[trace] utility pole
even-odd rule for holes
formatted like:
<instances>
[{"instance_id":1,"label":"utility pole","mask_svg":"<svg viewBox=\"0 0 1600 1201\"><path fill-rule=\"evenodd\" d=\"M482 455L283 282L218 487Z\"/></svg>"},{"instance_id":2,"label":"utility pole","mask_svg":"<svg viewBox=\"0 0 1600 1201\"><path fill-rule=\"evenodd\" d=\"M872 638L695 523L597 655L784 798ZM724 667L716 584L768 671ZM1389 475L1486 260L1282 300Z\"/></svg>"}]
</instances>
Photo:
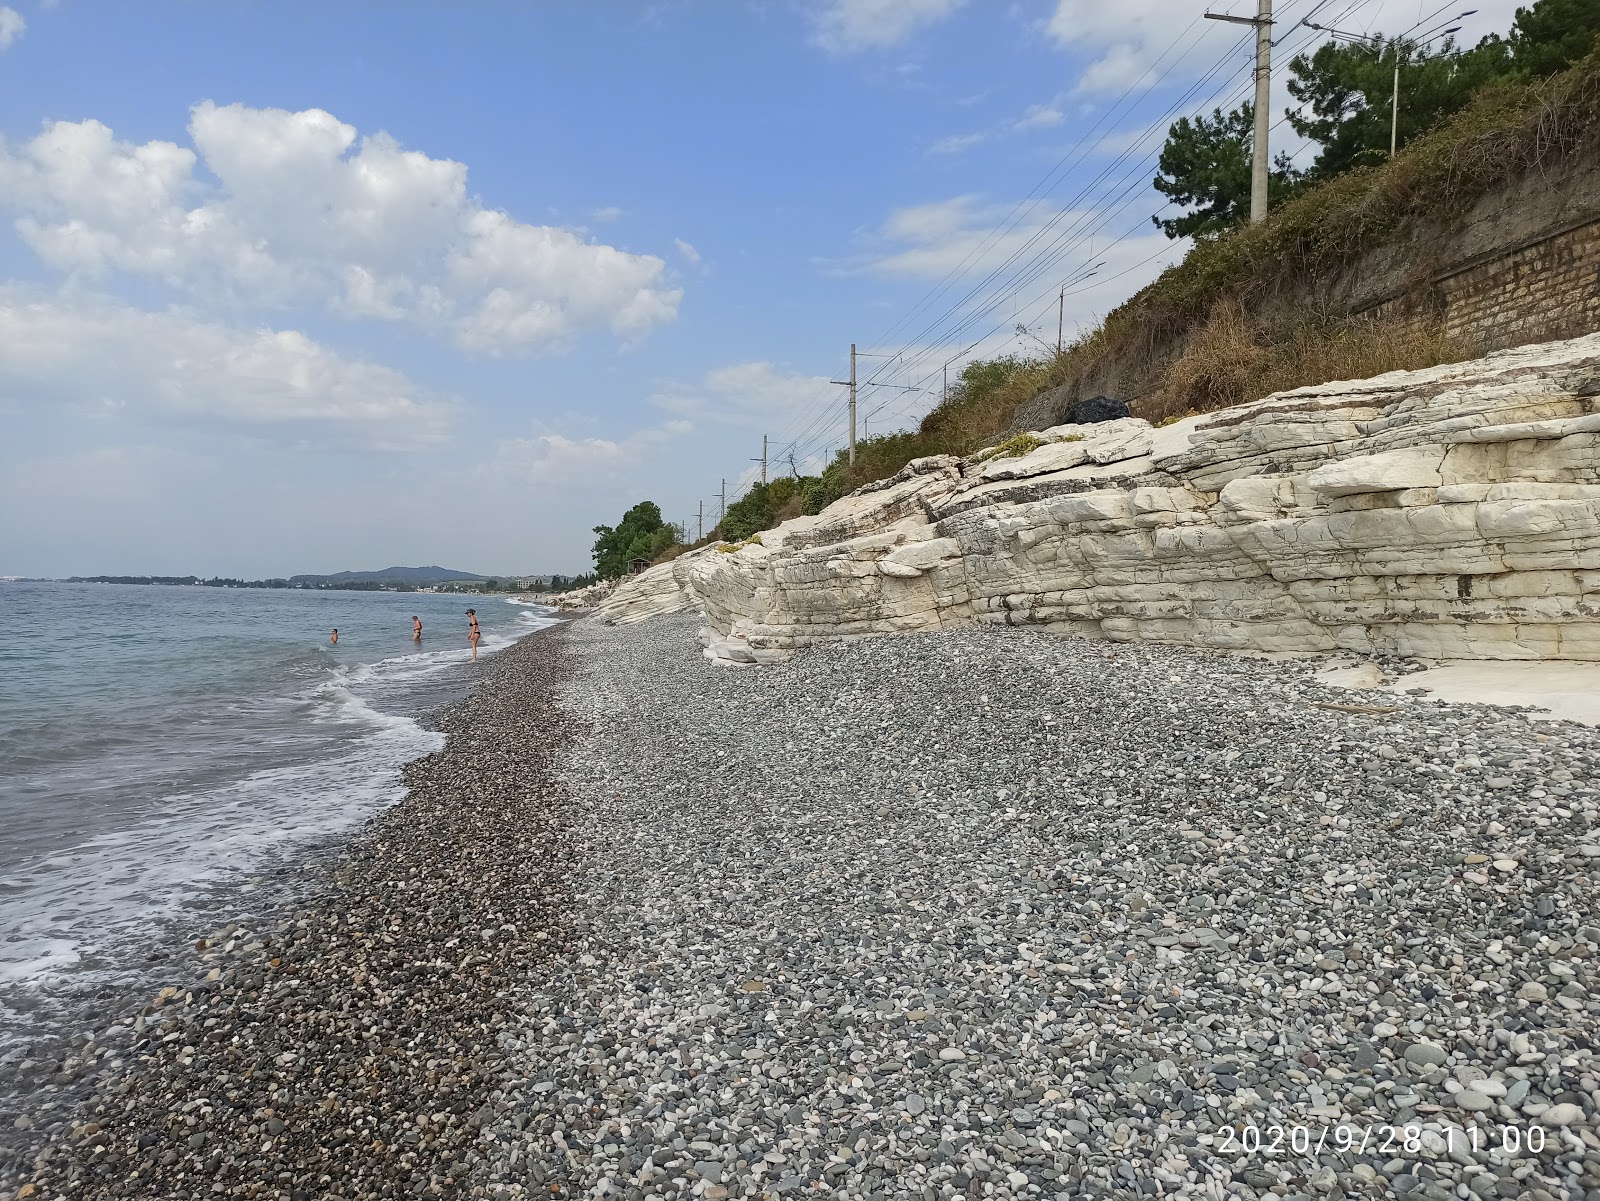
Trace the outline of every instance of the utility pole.
<instances>
[{"instance_id":1,"label":"utility pole","mask_svg":"<svg viewBox=\"0 0 1600 1201\"><path fill-rule=\"evenodd\" d=\"M1400 47L1398 39L1395 44L1395 60L1392 101L1390 158L1394 158L1397 148L1398 106L1400 82Z\"/></svg>"},{"instance_id":2,"label":"utility pole","mask_svg":"<svg viewBox=\"0 0 1600 1201\"><path fill-rule=\"evenodd\" d=\"M768 436L763 434L763 451L759 460L751 460L761 462L761 482L764 487L768 481Z\"/></svg>"},{"instance_id":3,"label":"utility pole","mask_svg":"<svg viewBox=\"0 0 1600 1201\"><path fill-rule=\"evenodd\" d=\"M857 351L856 344L852 343L849 388L849 463L853 466L856 456L857 373L856 366Z\"/></svg>"},{"instance_id":4,"label":"utility pole","mask_svg":"<svg viewBox=\"0 0 1600 1201\"><path fill-rule=\"evenodd\" d=\"M1058 329L1057 354L1060 355L1062 351L1064 319L1064 298L1066 287L1064 283L1061 288L1058 300Z\"/></svg>"},{"instance_id":5,"label":"utility pole","mask_svg":"<svg viewBox=\"0 0 1600 1201\"><path fill-rule=\"evenodd\" d=\"M698 526L698 532L697 541L703 540L704 536L703 519L703 512L704 504L703 499L699 503Z\"/></svg>"},{"instance_id":6,"label":"utility pole","mask_svg":"<svg viewBox=\"0 0 1600 1201\"><path fill-rule=\"evenodd\" d=\"M1256 36L1254 120L1250 222L1254 224L1265 220L1268 209L1270 107L1272 0L1257 0L1257 16L1252 18L1206 12L1205 18L1254 26Z\"/></svg>"},{"instance_id":7,"label":"utility pole","mask_svg":"<svg viewBox=\"0 0 1600 1201\"><path fill-rule=\"evenodd\" d=\"M829 380L832 384L849 387L849 464L853 466L856 455L857 372L856 374L857 344L851 343L850 378L847 380Z\"/></svg>"},{"instance_id":8,"label":"utility pole","mask_svg":"<svg viewBox=\"0 0 1600 1201\"><path fill-rule=\"evenodd\" d=\"M726 502L726 480L722 478L719 496L719 513L718 526L720 526L725 518Z\"/></svg>"}]
</instances>

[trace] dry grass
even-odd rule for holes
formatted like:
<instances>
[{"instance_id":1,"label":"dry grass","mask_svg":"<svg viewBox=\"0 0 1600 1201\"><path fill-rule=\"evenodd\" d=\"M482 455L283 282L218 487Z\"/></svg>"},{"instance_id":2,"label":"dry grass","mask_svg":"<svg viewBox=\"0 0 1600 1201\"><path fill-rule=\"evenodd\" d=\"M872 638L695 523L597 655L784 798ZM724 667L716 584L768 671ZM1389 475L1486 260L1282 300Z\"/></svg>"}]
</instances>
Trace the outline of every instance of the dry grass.
<instances>
[{"instance_id":1,"label":"dry grass","mask_svg":"<svg viewBox=\"0 0 1600 1201\"><path fill-rule=\"evenodd\" d=\"M1449 340L1435 323L1362 318L1299 321L1287 327L1254 319L1237 299L1230 298L1216 305L1206 323L1187 340L1182 355L1169 369L1159 390L1135 404L1137 415L1158 423L1190 414L1213 411L1289 389L1338 380L1366 379L1389 371L1418 369L1476 357L1480 348Z\"/></svg>"}]
</instances>

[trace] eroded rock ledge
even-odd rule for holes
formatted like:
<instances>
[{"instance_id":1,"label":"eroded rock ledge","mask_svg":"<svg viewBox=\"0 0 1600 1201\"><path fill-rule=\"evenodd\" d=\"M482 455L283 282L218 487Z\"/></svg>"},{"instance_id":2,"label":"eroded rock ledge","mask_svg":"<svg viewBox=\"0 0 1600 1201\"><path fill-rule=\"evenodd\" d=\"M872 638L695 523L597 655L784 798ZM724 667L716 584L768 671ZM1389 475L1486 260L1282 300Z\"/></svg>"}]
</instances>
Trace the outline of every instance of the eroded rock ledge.
<instances>
[{"instance_id":1,"label":"eroded rock ledge","mask_svg":"<svg viewBox=\"0 0 1600 1201\"><path fill-rule=\"evenodd\" d=\"M836 502L823 513L786 522L739 549L708 547L624 581L597 609L608 620L631 621L692 607L704 612L707 655L729 663L776 661L815 641L925 630L974 621L1036 626L1114 641L1159 641L1253 650L1386 652L1427 658L1600 660L1600 335L1506 351L1462 364L1303 388L1156 429L1138 418L1041 431L1039 448L1019 457L928 458Z\"/></svg>"}]
</instances>

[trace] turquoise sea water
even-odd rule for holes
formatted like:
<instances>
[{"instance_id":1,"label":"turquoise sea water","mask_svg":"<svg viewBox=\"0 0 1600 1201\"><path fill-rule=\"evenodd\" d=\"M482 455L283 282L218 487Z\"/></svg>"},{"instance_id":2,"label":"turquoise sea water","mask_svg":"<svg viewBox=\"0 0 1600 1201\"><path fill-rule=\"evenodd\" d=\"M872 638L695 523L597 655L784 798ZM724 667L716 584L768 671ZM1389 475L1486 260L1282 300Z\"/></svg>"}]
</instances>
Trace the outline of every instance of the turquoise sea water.
<instances>
[{"instance_id":1,"label":"turquoise sea water","mask_svg":"<svg viewBox=\"0 0 1600 1201\"><path fill-rule=\"evenodd\" d=\"M484 635L479 657L551 621L550 611L493 597L0 582L0 1050L38 1021L41 1007L27 1000L137 970L130 948L199 897L235 886L249 888L253 868L299 844L344 830L400 796L399 767L443 743L416 718L468 689L479 669L468 662L465 608L477 608ZM413 613L425 623L421 647L410 640ZM333 626L341 631L337 647L326 641Z\"/></svg>"}]
</instances>

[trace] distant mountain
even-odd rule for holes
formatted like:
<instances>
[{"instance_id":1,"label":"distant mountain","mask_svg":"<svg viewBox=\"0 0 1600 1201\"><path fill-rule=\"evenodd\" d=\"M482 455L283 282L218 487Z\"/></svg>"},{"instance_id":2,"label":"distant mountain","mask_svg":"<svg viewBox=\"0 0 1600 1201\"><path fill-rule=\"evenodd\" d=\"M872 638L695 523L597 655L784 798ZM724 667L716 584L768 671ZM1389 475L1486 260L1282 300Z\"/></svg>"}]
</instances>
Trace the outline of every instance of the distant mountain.
<instances>
[{"instance_id":1,"label":"distant mountain","mask_svg":"<svg viewBox=\"0 0 1600 1201\"><path fill-rule=\"evenodd\" d=\"M328 575L301 574L290 577L291 582L309 584L387 583L422 585L461 581L482 580L488 578L481 574L447 569L438 566L412 567L398 566L375 571L344 571Z\"/></svg>"}]
</instances>

